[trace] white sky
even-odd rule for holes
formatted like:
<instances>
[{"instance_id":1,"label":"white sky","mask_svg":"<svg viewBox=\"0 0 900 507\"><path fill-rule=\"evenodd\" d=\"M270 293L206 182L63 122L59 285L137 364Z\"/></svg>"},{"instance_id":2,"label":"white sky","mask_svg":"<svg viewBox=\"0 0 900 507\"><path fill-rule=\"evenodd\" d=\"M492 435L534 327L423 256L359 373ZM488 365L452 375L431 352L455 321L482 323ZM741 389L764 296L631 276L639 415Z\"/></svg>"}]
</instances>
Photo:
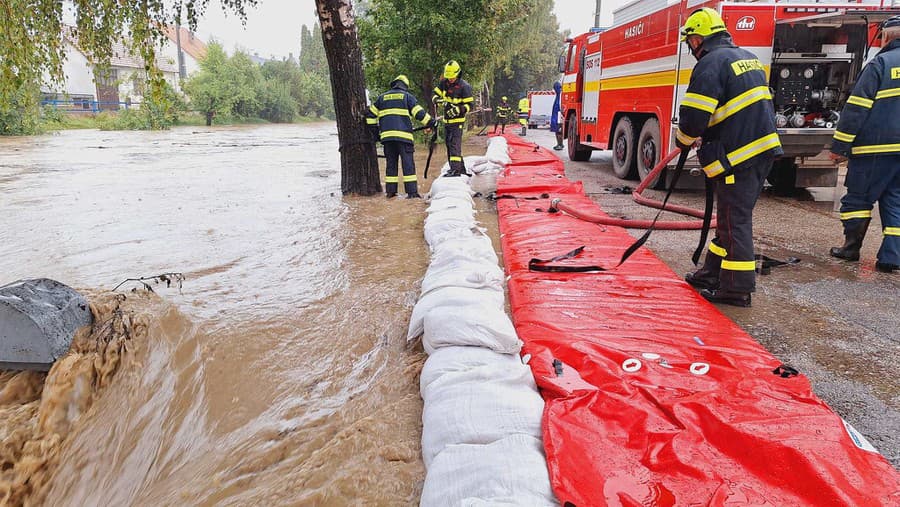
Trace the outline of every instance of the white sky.
<instances>
[{"instance_id":1,"label":"white sky","mask_svg":"<svg viewBox=\"0 0 900 507\"><path fill-rule=\"evenodd\" d=\"M248 12L246 28L242 26L238 19L233 15L225 16L217 0L211 0L206 15L201 19L197 30L202 39L207 40L213 36L222 43L229 52L237 45L251 53L257 53L263 57L283 57L292 52L295 56L299 53L299 42L301 26L305 24L309 27L318 22L315 10L315 0L261 0L258 6ZM554 10L562 29L569 29L574 34L585 32L593 25L596 0L556 0ZM611 23L613 9L625 4L630 0L605 0L601 6L601 25L607 25Z\"/></svg>"}]
</instances>

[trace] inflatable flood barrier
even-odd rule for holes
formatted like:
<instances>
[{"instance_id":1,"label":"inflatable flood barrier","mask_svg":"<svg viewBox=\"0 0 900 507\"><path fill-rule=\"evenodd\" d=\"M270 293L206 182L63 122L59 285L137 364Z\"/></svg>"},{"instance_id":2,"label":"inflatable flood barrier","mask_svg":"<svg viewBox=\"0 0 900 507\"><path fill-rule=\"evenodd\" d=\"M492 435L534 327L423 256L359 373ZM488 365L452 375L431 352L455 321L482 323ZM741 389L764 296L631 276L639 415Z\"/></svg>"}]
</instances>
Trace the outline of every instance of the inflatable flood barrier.
<instances>
[{"instance_id":1,"label":"inflatable flood barrier","mask_svg":"<svg viewBox=\"0 0 900 507\"><path fill-rule=\"evenodd\" d=\"M777 359L697 293L644 247L613 271L584 273L547 273L528 271L530 258L550 259L584 245L581 255L556 264L614 266L634 239L622 227L600 227L561 213L546 213L553 197L597 212L598 206L584 194L580 184L566 180L562 162L549 151L506 134L511 162L498 178L497 205L513 323L546 404L541 427L552 487L561 504L581 507L604 505L835 505L900 506L900 475L866 440L814 395L807 377L783 371Z\"/></svg>"}]
</instances>

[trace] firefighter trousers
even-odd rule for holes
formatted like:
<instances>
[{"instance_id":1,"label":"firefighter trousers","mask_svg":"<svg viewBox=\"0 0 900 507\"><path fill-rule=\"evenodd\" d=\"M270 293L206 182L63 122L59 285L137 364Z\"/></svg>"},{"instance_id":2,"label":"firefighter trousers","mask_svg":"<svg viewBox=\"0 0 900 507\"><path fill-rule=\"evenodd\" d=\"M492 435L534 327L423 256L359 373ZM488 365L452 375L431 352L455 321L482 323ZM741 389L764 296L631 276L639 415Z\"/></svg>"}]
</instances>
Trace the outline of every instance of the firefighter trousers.
<instances>
[{"instance_id":1,"label":"firefighter trousers","mask_svg":"<svg viewBox=\"0 0 900 507\"><path fill-rule=\"evenodd\" d=\"M501 133L505 133L505 127L508 123L508 118L506 117L496 117L493 129L493 133L496 133L498 125L501 126Z\"/></svg>"},{"instance_id":2,"label":"firefighter trousers","mask_svg":"<svg viewBox=\"0 0 900 507\"><path fill-rule=\"evenodd\" d=\"M718 178L713 182L715 190L717 226L715 236L709 247L702 270L704 277L718 277L720 289L724 291L746 293L755 292L755 281L756 277L752 227L752 214L766 178L772 167L773 160L771 156L761 155L737 167L732 178Z\"/></svg>"},{"instance_id":3,"label":"firefighter trousers","mask_svg":"<svg viewBox=\"0 0 900 507\"><path fill-rule=\"evenodd\" d=\"M384 153L386 160L385 190L387 194L396 194L398 189L398 159L402 164L404 189L407 194L417 194L417 182L415 164L413 156L414 150L414 146L410 143L399 141L383 141Z\"/></svg>"},{"instance_id":4,"label":"firefighter trousers","mask_svg":"<svg viewBox=\"0 0 900 507\"><path fill-rule=\"evenodd\" d=\"M463 127L464 123L455 123L453 124L446 124L445 129L445 139L450 167L450 171L455 174L462 174L466 173L462 155L462 147Z\"/></svg>"},{"instance_id":5,"label":"firefighter trousers","mask_svg":"<svg viewBox=\"0 0 900 507\"><path fill-rule=\"evenodd\" d=\"M878 202L883 231L883 240L877 255L878 262L887 264L900 265L900 154L887 154L850 158L845 183L848 192L841 200L841 217L845 232L854 229L861 221L870 219L874 203Z\"/></svg>"}]
</instances>

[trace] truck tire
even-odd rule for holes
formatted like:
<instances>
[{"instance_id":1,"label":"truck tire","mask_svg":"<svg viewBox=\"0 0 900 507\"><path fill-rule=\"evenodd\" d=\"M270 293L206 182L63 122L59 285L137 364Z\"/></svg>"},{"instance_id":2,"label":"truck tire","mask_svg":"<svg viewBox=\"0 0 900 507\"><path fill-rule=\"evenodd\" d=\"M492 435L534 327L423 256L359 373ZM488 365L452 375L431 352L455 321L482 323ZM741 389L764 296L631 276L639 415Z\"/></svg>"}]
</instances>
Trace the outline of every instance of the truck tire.
<instances>
[{"instance_id":1,"label":"truck tire","mask_svg":"<svg viewBox=\"0 0 900 507\"><path fill-rule=\"evenodd\" d=\"M636 146L637 149L636 160L637 169L639 178L643 182L662 157L661 149L659 121L655 118L647 119L641 129ZM664 189L666 181L666 173L664 169L647 187L654 189Z\"/></svg>"},{"instance_id":2,"label":"truck tire","mask_svg":"<svg viewBox=\"0 0 900 507\"><path fill-rule=\"evenodd\" d=\"M772 169L766 179L771 184L774 194L780 196L790 196L794 195L795 191L797 171L797 166L794 158L788 157L784 157L774 161Z\"/></svg>"},{"instance_id":3,"label":"truck tire","mask_svg":"<svg viewBox=\"0 0 900 507\"><path fill-rule=\"evenodd\" d=\"M627 116L623 116L619 118L614 130L612 142L612 163L614 174L621 179L633 179L637 176L635 161L635 131L632 120Z\"/></svg>"},{"instance_id":4,"label":"truck tire","mask_svg":"<svg viewBox=\"0 0 900 507\"><path fill-rule=\"evenodd\" d=\"M568 126L567 130L568 136L568 155L571 161L588 161L591 155L592 149L583 145L578 142L578 123L575 114L571 114L568 118Z\"/></svg>"}]
</instances>

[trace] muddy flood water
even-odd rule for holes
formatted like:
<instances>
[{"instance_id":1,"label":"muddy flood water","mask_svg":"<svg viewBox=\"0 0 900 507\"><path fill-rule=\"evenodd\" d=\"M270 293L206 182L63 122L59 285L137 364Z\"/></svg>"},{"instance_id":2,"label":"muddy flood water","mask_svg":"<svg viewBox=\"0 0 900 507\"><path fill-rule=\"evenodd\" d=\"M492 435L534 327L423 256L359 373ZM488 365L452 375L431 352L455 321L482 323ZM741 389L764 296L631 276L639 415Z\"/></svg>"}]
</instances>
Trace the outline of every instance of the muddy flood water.
<instances>
[{"instance_id":1,"label":"muddy flood water","mask_svg":"<svg viewBox=\"0 0 900 507\"><path fill-rule=\"evenodd\" d=\"M31 138L0 139L0 285L24 278L49 277L86 293L102 326L75 341L74 353L49 374L0 372L0 505L417 505L424 473L420 455L421 403L417 377L426 355L404 343L409 314L429 258L422 232L424 202L341 197L336 129L333 123L222 129L181 128L159 133L76 131ZM129 291L133 283L113 295L109 291L126 278L183 272L183 288L155 285L156 294Z\"/></svg>"}]
</instances>

